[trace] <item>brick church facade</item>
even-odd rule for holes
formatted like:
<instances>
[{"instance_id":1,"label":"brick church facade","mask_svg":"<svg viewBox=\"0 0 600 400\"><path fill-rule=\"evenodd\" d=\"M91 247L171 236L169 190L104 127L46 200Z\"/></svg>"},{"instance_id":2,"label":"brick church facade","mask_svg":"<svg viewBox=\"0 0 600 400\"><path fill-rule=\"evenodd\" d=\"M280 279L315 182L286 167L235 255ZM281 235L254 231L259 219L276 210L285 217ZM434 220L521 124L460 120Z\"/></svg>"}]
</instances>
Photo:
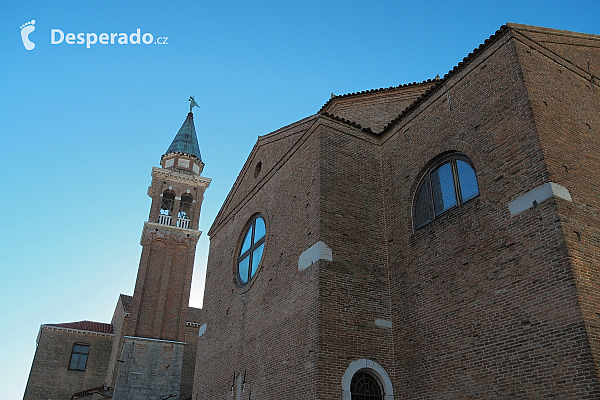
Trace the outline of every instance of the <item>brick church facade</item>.
<instances>
[{"instance_id":1,"label":"brick church facade","mask_svg":"<svg viewBox=\"0 0 600 400\"><path fill-rule=\"evenodd\" d=\"M210 180L203 178L191 116L153 174L151 212L142 237L142 257L133 298L121 294L112 324L88 323L42 325L25 399L113 398L118 399L321 399L600 399L600 36L511 24L500 29L441 79L333 97L314 115L259 138L208 233L211 239L203 310L187 307L200 201ZM190 225L179 226L166 210L181 210L181 203L198 205L184 211ZM84 358L88 364L84 371L76 370Z\"/></svg>"}]
</instances>

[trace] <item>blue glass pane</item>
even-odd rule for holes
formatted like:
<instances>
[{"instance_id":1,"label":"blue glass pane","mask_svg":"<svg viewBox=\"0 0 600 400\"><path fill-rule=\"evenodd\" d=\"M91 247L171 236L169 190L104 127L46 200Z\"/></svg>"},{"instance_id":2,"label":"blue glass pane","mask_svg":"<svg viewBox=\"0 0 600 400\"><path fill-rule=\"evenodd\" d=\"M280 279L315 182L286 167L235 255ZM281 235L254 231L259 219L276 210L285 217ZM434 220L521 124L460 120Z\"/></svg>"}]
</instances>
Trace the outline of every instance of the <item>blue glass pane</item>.
<instances>
[{"instance_id":1,"label":"blue glass pane","mask_svg":"<svg viewBox=\"0 0 600 400\"><path fill-rule=\"evenodd\" d=\"M81 353L84 354L88 354L89 352L89 346L83 345L81 347Z\"/></svg>"},{"instance_id":2,"label":"blue glass pane","mask_svg":"<svg viewBox=\"0 0 600 400\"><path fill-rule=\"evenodd\" d=\"M248 230L244 239L244 241L241 249L240 254L241 255L249 249L251 245L251 239L252 225Z\"/></svg>"},{"instance_id":3,"label":"blue glass pane","mask_svg":"<svg viewBox=\"0 0 600 400\"><path fill-rule=\"evenodd\" d=\"M81 345L75 344L73 348L73 353L80 353L81 351Z\"/></svg>"},{"instance_id":4,"label":"blue glass pane","mask_svg":"<svg viewBox=\"0 0 600 400\"><path fill-rule=\"evenodd\" d=\"M431 180L433 193L435 213L437 215L457 205L451 165L450 162L444 164L433 172L431 174Z\"/></svg>"},{"instance_id":5,"label":"blue glass pane","mask_svg":"<svg viewBox=\"0 0 600 400\"><path fill-rule=\"evenodd\" d=\"M257 269L262 257L264 246L264 244L261 244L260 246L253 251L252 269L251 273L251 277L254 275Z\"/></svg>"},{"instance_id":6,"label":"blue glass pane","mask_svg":"<svg viewBox=\"0 0 600 400\"><path fill-rule=\"evenodd\" d=\"M82 371L85 370L87 359L88 356L84 354L83 354L79 356L79 361L77 369Z\"/></svg>"},{"instance_id":7,"label":"blue glass pane","mask_svg":"<svg viewBox=\"0 0 600 400\"><path fill-rule=\"evenodd\" d=\"M78 364L79 354L72 354L71 361L70 359L69 369L74 370L78 369Z\"/></svg>"},{"instance_id":8,"label":"blue glass pane","mask_svg":"<svg viewBox=\"0 0 600 400\"><path fill-rule=\"evenodd\" d=\"M417 196L415 203L415 228L419 228L430 222L432 218L430 206L428 186L428 182L429 181L425 180L422 185Z\"/></svg>"},{"instance_id":9,"label":"blue glass pane","mask_svg":"<svg viewBox=\"0 0 600 400\"><path fill-rule=\"evenodd\" d=\"M256 220L255 230L254 243L258 242L260 239L264 237L266 232L265 227L265 223L263 219L259 217Z\"/></svg>"},{"instance_id":10,"label":"blue glass pane","mask_svg":"<svg viewBox=\"0 0 600 400\"><path fill-rule=\"evenodd\" d=\"M461 192L461 201L464 202L478 195L479 193L476 175L472 167L466 162L459 160L456 161L459 179Z\"/></svg>"},{"instance_id":11,"label":"blue glass pane","mask_svg":"<svg viewBox=\"0 0 600 400\"><path fill-rule=\"evenodd\" d=\"M245 284L248 280L249 260L250 259L249 255L239 262L238 267L240 281Z\"/></svg>"}]
</instances>

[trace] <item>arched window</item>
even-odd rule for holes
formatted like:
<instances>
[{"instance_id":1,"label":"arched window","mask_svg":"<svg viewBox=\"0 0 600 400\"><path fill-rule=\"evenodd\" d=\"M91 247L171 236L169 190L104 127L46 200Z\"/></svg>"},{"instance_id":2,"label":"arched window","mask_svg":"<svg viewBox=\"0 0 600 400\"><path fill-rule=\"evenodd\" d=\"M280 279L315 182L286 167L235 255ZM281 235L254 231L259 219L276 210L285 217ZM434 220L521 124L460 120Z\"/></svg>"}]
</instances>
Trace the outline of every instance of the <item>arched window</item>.
<instances>
[{"instance_id":1,"label":"arched window","mask_svg":"<svg viewBox=\"0 0 600 400\"><path fill-rule=\"evenodd\" d=\"M175 194L171 191L168 190L163 193L160 212L161 215L172 215L173 208L174 204Z\"/></svg>"},{"instance_id":2,"label":"arched window","mask_svg":"<svg viewBox=\"0 0 600 400\"><path fill-rule=\"evenodd\" d=\"M384 400L383 394L384 392L381 382L373 375L364 369L355 373L352 378L350 386L351 400Z\"/></svg>"},{"instance_id":3,"label":"arched window","mask_svg":"<svg viewBox=\"0 0 600 400\"><path fill-rule=\"evenodd\" d=\"M171 225L173 210L174 205L175 195L172 191L166 190L162 195L161 205L159 214L158 223L164 225Z\"/></svg>"},{"instance_id":4,"label":"arched window","mask_svg":"<svg viewBox=\"0 0 600 400\"><path fill-rule=\"evenodd\" d=\"M429 223L448 210L460 205L479 195L477 179L473 165L469 158L461 154L455 153L442 158L432 166L424 176L417 189L413 204L413 214L414 230L418 229Z\"/></svg>"},{"instance_id":5,"label":"arched window","mask_svg":"<svg viewBox=\"0 0 600 400\"><path fill-rule=\"evenodd\" d=\"M190 194L185 194L181 196L180 205L178 213L177 226L181 228L189 229L191 217L193 198Z\"/></svg>"},{"instance_id":6,"label":"arched window","mask_svg":"<svg viewBox=\"0 0 600 400\"><path fill-rule=\"evenodd\" d=\"M266 229L264 220L261 215L256 215L253 219L244 236L237 261L238 269L238 276L241 284L247 284L256 272L262 257L265 241Z\"/></svg>"}]
</instances>

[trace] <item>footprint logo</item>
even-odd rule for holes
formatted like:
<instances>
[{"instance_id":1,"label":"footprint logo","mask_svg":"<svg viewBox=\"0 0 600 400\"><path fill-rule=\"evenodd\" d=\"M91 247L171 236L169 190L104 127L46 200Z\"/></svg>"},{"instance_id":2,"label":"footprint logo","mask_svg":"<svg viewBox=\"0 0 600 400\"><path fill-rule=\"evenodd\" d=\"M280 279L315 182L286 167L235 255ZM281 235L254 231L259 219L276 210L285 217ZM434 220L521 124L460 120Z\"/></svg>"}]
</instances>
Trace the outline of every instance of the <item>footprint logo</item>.
<instances>
[{"instance_id":1,"label":"footprint logo","mask_svg":"<svg viewBox=\"0 0 600 400\"><path fill-rule=\"evenodd\" d=\"M31 21L24 24L20 27L21 29L21 35L24 46L26 50L30 50L34 49L35 45L36 44L29 40L29 34L35 30L35 20L31 20Z\"/></svg>"}]
</instances>

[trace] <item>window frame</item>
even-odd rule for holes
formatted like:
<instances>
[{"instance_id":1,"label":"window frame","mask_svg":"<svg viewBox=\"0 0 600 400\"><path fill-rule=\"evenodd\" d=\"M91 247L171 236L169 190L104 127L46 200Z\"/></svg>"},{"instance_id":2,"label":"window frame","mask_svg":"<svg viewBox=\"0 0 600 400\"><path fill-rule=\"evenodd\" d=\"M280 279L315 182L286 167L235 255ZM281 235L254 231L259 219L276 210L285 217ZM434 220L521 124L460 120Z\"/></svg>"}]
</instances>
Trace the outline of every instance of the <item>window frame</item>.
<instances>
[{"instance_id":1,"label":"window frame","mask_svg":"<svg viewBox=\"0 0 600 400\"><path fill-rule=\"evenodd\" d=\"M86 343L77 343L77 342L73 344L70 358L69 359L68 370L73 371L85 372L89 358L91 345ZM74 356L77 356L77 367L80 363L80 357L85 354L85 362L82 369L78 368L71 368L71 364L73 363ZM86 347L88 352L84 353L81 350L76 352L75 349L76 346Z\"/></svg>"},{"instance_id":2,"label":"window frame","mask_svg":"<svg viewBox=\"0 0 600 400\"><path fill-rule=\"evenodd\" d=\"M256 275L261 265L264 254L264 249L266 245L267 230L265 218L260 212L251 217L244 230L239 243L236 261L236 273L238 284L243 287L248 286ZM265 227L265 235L255 242L256 221L261 218ZM261 258L257 266L254 274L252 274L252 266L254 253L261 245L265 246L262 251ZM240 263L248 257L248 274L246 282L242 280L240 272ZM249 231L251 231L250 247L242 253L242 248L244 245L245 240Z\"/></svg>"},{"instance_id":3,"label":"window frame","mask_svg":"<svg viewBox=\"0 0 600 400\"><path fill-rule=\"evenodd\" d=\"M413 233L426 226L447 213L480 196L479 183L476 170L472 161L465 155L461 153L451 153L440 158L431 164L421 179L413 196L412 209ZM446 163L450 163L454 187L455 205L439 213L436 213L432 180L431 175ZM462 196L460 180L458 171L457 160L465 162L472 168L477 186L478 194L462 202ZM417 227L417 199L424 184L427 184L427 193L429 210L431 217L429 221Z\"/></svg>"}]
</instances>

